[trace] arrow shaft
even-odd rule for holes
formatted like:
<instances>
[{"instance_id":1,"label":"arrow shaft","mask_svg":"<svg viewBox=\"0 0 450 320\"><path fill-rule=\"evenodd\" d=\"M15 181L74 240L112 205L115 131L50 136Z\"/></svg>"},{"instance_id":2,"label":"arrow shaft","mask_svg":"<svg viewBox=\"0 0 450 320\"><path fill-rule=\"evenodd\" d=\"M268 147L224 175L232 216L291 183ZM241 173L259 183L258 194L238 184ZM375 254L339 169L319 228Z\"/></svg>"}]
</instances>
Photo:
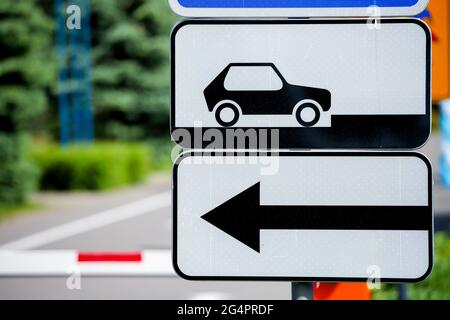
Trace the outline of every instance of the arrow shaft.
<instances>
[{"instance_id":1,"label":"arrow shaft","mask_svg":"<svg viewBox=\"0 0 450 320\"><path fill-rule=\"evenodd\" d=\"M398 207L394 206L260 206L258 210L258 217L260 229L273 230L300 230L304 229L315 230L429 230L432 223L430 209L429 207L423 206Z\"/></svg>"}]
</instances>

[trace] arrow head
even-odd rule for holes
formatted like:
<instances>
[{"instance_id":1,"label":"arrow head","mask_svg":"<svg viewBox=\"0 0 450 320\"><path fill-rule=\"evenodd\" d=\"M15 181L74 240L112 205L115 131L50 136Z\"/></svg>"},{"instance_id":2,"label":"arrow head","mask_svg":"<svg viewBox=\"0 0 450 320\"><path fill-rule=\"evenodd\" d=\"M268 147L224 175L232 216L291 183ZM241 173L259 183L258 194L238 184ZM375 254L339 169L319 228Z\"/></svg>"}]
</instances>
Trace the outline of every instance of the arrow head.
<instances>
[{"instance_id":1,"label":"arrow head","mask_svg":"<svg viewBox=\"0 0 450 320\"><path fill-rule=\"evenodd\" d=\"M260 222L258 214L260 210L260 183L258 183L249 188L202 216L203 219L242 243L259 253L260 251Z\"/></svg>"}]
</instances>

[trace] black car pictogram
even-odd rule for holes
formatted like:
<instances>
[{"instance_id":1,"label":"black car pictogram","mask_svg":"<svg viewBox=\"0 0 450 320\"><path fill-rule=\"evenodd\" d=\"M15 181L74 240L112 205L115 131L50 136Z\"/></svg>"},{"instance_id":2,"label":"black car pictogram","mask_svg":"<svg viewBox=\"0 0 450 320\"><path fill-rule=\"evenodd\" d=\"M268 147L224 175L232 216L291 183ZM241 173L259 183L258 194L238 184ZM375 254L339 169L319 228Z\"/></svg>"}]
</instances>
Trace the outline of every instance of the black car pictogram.
<instances>
[{"instance_id":1,"label":"black car pictogram","mask_svg":"<svg viewBox=\"0 0 450 320\"><path fill-rule=\"evenodd\" d=\"M215 112L216 121L223 127L230 127L236 124L241 115L287 115L292 114L300 124L305 127L311 127L317 124L321 115L321 111L326 112L330 110L331 106L331 93L325 89L293 85L287 82L273 63L232 63L227 66L208 86L204 91L204 95L210 112ZM245 68L251 72L252 67L268 68L273 72L279 85L276 89L266 90L240 88L232 90L227 90L225 84L230 71L236 68ZM305 117L304 110L309 110L313 112L314 116Z\"/></svg>"}]
</instances>

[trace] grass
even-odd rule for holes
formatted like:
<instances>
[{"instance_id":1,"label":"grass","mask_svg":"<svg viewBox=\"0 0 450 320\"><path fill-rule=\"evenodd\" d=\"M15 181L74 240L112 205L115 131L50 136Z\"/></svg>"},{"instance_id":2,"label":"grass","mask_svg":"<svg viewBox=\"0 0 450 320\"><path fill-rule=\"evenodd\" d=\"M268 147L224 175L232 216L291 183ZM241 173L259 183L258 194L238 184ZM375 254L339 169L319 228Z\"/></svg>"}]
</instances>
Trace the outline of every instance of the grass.
<instances>
[{"instance_id":1,"label":"grass","mask_svg":"<svg viewBox=\"0 0 450 320\"><path fill-rule=\"evenodd\" d=\"M144 182L149 175L156 172L170 172L172 167L171 154L174 144L168 139L152 139L145 142L138 143L118 142L97 142L93 144L75 144L62 148L57 144L44 141L35 141L29 151L30 156L40 173L39 190L65 191L103 191L121 188ZM41 208L41 206L33 203L12 205L0 203L0 221L21 214Z\"/></svg>"},{"instance_id":2,"label":"grass","mask_svg":"<svg viewBox=\"0 0 450 320\"><path fill-rule=\"evenodd\" d=\"M4 205L0 205L0 221L3 221L19 215L41 209L43 208L43 205L34 203L25 203L27 204L13 205L15 206L11 205L8 206Z\"/></svg>"}]
</instances>

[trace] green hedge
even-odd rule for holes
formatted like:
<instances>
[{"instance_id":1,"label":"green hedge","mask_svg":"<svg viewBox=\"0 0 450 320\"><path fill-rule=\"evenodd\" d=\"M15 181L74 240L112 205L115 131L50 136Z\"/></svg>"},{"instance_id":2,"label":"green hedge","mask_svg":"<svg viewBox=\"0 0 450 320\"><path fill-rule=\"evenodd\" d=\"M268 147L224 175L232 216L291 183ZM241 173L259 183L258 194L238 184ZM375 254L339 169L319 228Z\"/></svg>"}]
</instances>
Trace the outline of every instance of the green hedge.
<instances>
[{"instance_id":1,"label":"green hedge","mask_svg":"<svg viewBox=\"0 0 450 320\"><path fill-rule=\"evenodd\" d=\"M152 165L150 149L146 145L140 144L112 143L98 143L90 145L73 145L63 148L56 145L42 145L34 146L31 153L34 160L40 169L41 173L40 178L40 186L41 190L105 190L136 183L143 181L149 172Z\"/></svg>"},{"instance_id":2,"label":"green hedge","mask_svg":"<svg viewBox=\"0 0 450 320\"><path fill-rule=\"evenodd\" d=\"M0 207L7 206L12 206L26 202L30 192L34 190L37 173L36 169L28 159L25 149L27 142L26 135L9 134L0 134Z\"/></svg>"}]
</instances>

